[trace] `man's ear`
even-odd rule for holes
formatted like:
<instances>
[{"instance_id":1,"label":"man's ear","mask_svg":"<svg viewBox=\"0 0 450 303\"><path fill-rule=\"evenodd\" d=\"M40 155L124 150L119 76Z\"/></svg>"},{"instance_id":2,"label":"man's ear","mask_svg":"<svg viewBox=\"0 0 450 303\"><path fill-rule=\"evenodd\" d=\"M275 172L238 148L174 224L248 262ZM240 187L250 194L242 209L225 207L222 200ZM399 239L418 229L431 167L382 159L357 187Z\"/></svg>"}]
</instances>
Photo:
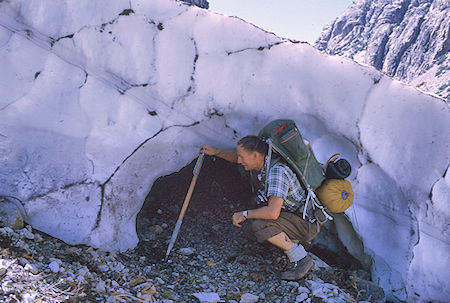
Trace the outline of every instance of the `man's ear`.
<instances>
[{"instance_id":1,"label":"man's ear","mask_svg":"<svg viewBox=\"0 0 450 303\"><path fill-rule=\"evenodd\" d=\"M255 150L252 154L253 159L257 160L264 159L264 156L260 153L256 151Z\"/></svg>"}]
</instances>

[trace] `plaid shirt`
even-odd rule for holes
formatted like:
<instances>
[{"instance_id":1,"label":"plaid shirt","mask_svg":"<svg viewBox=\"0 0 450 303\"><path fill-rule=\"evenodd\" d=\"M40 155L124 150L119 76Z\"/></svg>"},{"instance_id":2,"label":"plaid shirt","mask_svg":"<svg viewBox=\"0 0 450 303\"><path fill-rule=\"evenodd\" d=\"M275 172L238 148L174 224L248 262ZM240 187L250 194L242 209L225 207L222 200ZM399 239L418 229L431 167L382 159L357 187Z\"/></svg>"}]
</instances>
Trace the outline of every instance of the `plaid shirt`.
<instances>
[{"instance_id":1,"label":"plaid shirt","mask_svg":"<svg viewBox=\"0 0 450 303\"><path fill-rule=\"evenodd\" d=\"M278 197L283 198L284 202L283 201L282 209L290 212L294 212L298 210L304 203L306 199L306 194L305 190L301 187L300 183L297 178L296 174L285 164L281 163L276 163L269 169L268 180L267 179L268 185L267 192L265 196L267 197L274 196ZM263 173L260 177L263 184L265 184L265 177Z\"/></svg>"}]
</instances>

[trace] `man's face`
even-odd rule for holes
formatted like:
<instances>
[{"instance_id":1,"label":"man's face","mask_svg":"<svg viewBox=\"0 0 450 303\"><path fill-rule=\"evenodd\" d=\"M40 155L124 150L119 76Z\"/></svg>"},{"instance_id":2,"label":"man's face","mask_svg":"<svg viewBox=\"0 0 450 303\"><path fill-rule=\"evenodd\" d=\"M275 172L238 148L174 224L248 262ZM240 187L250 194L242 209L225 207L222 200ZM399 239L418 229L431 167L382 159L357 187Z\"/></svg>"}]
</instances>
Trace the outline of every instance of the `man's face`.
<instances>
[{"instance_id":1,"label":"man's face","mask_svg":"<svg viewBox=\"0 0 450 303\"><path fill-rule=\"evenodd\" d=\"M264 161L264 157L263 155L259 153L254 151L250 152L243 148L242 146L238 145L237 148L238 164L241 164L246 171L253 170L259 170L263 167Z\"/></svg>"}]
</instances>

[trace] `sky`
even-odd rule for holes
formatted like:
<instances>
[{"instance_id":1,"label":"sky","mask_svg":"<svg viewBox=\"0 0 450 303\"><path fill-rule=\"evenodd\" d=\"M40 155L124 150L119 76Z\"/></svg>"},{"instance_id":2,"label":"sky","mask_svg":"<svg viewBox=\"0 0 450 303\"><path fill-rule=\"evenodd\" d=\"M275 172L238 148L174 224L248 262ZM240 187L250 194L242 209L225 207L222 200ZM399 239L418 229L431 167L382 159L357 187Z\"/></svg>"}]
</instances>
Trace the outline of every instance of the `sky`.
<instances>
[{"instance_id":1,"label":"sky","mask_svg":"<svg viewBox=\"0 0 450 303\"><path fill-rule=\"evenodd\" d=\"M330 23L344 11L354 0L285 0L281 1L267 0L209 0L210 10L228 15L237 16L279 36L307 42L313 44L319 36L324 26Z\"/></svg>"}]
</instances>

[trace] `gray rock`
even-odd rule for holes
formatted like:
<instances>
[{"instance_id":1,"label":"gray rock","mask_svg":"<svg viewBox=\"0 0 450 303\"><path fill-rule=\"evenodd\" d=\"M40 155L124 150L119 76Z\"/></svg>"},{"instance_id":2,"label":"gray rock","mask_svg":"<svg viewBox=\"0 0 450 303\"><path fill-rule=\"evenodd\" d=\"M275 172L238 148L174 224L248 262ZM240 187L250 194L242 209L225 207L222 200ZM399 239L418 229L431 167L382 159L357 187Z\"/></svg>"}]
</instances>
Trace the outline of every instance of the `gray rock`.
<instances>
[{"instance_id":1,"label":"gray rock","mask_svg":"<svg viewBox=\"0 0 450 303\"><path fill-rule=\"evenodd\" d=\"M21 237L21 238L25 238L29 240L33 240L35 239L35 235L26 228L23 228L17 231L18 233Z\"/></svg>"},{"instance_id":2,"label":"gray rock","mask_svg":"<svg viewBox=\"0 0 450 303\"><path fill-rule=\"evenodd\" d=\"M209 292L201 292L197 293L191 294L195 297L201 302L216 302L220 301L220 298L218 294L217 293Z\"/></svg>"},{"instance_id":3,"label":"gray rock","mask_svg":"<svg viewBox=\"0 0 450 303\"><path fill-rule=\"evenodd\" d=\"M31 303L35 302L35 300L36 294L27 293L23 293L21 297L22 299L21 303Z\"/></svg>"},{"instance_id":4,"label":"gray rock","mask_svg":"<svg viewBox=\"0 0 450 303\"><path fill-rule=\"evenodd\" d=\"M195 253L195 249L191 247L186 247L188 248L181 248L177 251L181 254L187 256L193 255Z\"/></svg>"},{"instance_id":5,"label":"gray rock","mask_svg":"<svg viewBox=\"0 0 450 303\"><path fill-rule=\"evenodd\" d=\"M36 275L37 274L39 273L39 270L37 265L35 264L27 264L24 266L24 270L27 271L31 272L31 273Z\"/></svg>"},{"instance_id":6,"label":"gray rock","mask_svg":"<svg viewBox=\"0 0 450 303\"><path fill-rule=\"evenodd\" d=\"M310 255L312 258L314 262L314 265L320 268L330 268L330 266L318 257L315 255L311 253L310 254Z\"/></svg>"},{"instance_id":7,"label":"gray rock","mask_svg":"<svg viewBox=\"0 0 450 303\"><path fill-rule=\"evenodd\" d=\"M29 265L29 261L26 259L22 257L18 258L17 260L19 263L20 264L23 266L27 265L28 263Z\"/></svg>"},{"instance_id":8,"label":"gray rock","mask_svg":"<svg viewBox=\"0 0 450 303\"><path fill-rule=\"evenodd\" d=\"M99 265L98 268L101 272L106 272L110 269L109 268L107 265L101 264L103 265Z\"/></svg>"},{"instance_id":9,"label":"gray rock","mask_svg":"<svg viewBox=\"0 0 450 303\"><path fill-rule=\"evenodd\" d=\"M306 293L302 293L296 297L296 302L303 302L308 298L308 294Z\"/></svg>"},{"instance_id":10,"label":"gray rock","mask_svg":"<svg viewBox=\"0 0 450 303\"><path fill-rule=\"evenodd\" d=\"M19 209L16 205L16 204L11 201L6 199L7 198L0 198L0 227L9 227L15 230L20 229L24 227L24 223L22 215Z\"/></svg>"},{"instance_id":11,"label":"gray rock","mask_svg":"<svg viewBox=\"0 0 450 303\"><path fill-rule=\"evenodd\" d=\"M241 296L239 303L253 303L258 302L259 298L259 297L250 293L246 293Z\"/></svg>"},{"instance_id":12,"label":"gray rock","mask_svg":"<svg viewBox=\"0 0 450 303\"><path fill-rule=\"evenodd\" d=\"M96 290L103 293L104 292L106 291L105 284L105 282L101 280L97 283L96 288Z\"/></svg>"},{"instance_id":13,"label":"gray rock","mask_svg":"<svg viewBox=\"0 0 450 303\"><path fill-rule=\"evenodd\" d=\"M300 287L299 287L297 291L300 293L304 293L309 294L310 292L310 290L306 287L302 286Z\"/></svg>"},{"instance_id":14,"label":"gray rock","mask_svg":"<svg viewBox=\"0 0 450 303\"><path fill-rule=\"evenodd\" d=\"M49 265L50 270L54 273L55 273L59 272L60 268L60 267L57 261L52 261Z\"/></svg>"},{"instance_id":15,"label":"gray rock","mask_svg":"<svg viewBox=\"0 0 450 303\"><path fill-rule=\"evenodd\" d=\"M384 291L381 287L374 283L373 282L362 279L357 279L356 284L356 286L359 292L361 301L362 300L367 300L371 302L384 302L386 301L386 297Z\"/></svg>"}]
</instances>

